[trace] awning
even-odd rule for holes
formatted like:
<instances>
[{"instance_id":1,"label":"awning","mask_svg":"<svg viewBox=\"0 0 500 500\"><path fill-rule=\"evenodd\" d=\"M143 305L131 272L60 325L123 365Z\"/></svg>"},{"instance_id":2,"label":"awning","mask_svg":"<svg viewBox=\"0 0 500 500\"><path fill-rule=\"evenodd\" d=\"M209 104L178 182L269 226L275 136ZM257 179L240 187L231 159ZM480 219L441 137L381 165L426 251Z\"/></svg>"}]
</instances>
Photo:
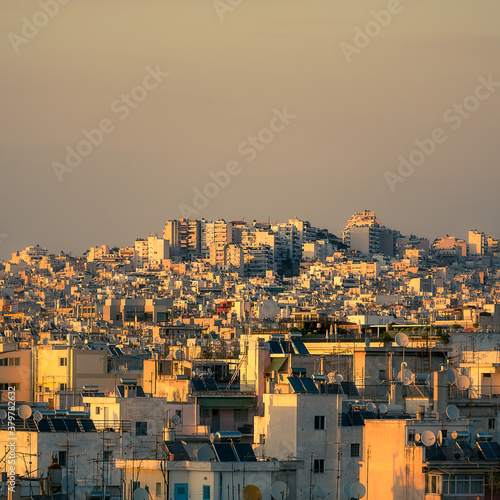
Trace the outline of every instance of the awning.
<instances>
[{"instance_id":1,"label":"awning","mask_svg":"<svg viewBox=\"0 0 500 500\"><path fill-rule=\"evenodd\" d=\"M275 357L265 371L265 373L269 373L273 371L278 371L282 367L285 362L287 358L285 357Z\"/></svg>"},{"instance_id":2,"label":"awning","mask_svg":"<svg viewBox=\"0 0 500 500\"><path fill-rule=\"evenodd\" d=\"M246 398L242 397L200 397L201 403L202 408L229 408L227 409L236 408L251 408L256 406L253 397Z\"/></svg>"}]
</instances>

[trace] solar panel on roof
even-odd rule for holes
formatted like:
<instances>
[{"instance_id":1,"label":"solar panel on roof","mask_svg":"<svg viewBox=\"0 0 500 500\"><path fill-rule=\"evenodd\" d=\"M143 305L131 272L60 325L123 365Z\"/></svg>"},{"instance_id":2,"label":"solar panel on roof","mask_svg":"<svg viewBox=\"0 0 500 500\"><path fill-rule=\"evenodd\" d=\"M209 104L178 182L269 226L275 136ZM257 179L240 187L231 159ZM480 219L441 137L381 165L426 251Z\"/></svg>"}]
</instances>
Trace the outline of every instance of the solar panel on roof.
<instances>
[{"instance_id":1,"label":"solar panel on roof","mask_svg":"<svg viewBox=\"0 0 500 500\"><path fill-rule=\"evenodd\" d=\"M80 420L80 425L81 425L85 432L89 432L96 431L96 429L93 421L89 419L84 419Z\"/></svg>"},{"instance_id":2,"label":"solar panel on roof","mask_svg":"<svg viewBox=\"0 0 500 500\"><path fill-rule=\"evenodd\" d=\"M240 462L256 462L257 460L254 452L252 446L248 443L234 443L233 445Z\"/></svg>"},{"instance_id":3,"label":"solar panel on roof","mask_svg":"<svg viewBox=\"0 0 500 500\"><path fill-rule=\"evenodd\" d=\"M193 390L199 392L205 391L207 390L205 385L204 380L198 377L193 377L191 380Z\"/></svg>"},{"instance_id":4,"label":"solar panel on roof","mask_svg":"<svg viewBox=\"0 0 500 500\"><path fill-rule=\"evenodd\" d=\"M500 460L500 448L497 442L491 442L481 441L477 443L480 450L483 455L485 460L490 461L495 461Z\"/></svg>"},{"instance_id":5,"label":"solar panel on roof","mask_svg":"<svg viewBox=\"0 0 500 500\"><path fill-rule=\"evenodd\" d=\"M434 445L427 447L426 446L425 456L427 461L438 461L445 460L446 458L445 454L443 452L441 447L436 443Z\"/></svg>"},{"instance_id":6,"label":"solar panel on roof","mask_svg":"<svg viewBox=\"0 0 500 500\"><path fill-rule=\"evenodd\" d=\"M269 343L271 354L283 354L283 350L280 344L280 342L276 341L269 341Z\"/></svg>"},{"instance_id":7,"label":"solar panel on roof","mask_svg":"<svg viewBox=\"0 0 500 500\"><path fill-rule=\"evenodd\" d=\"M474 451L471 447L469 443L465 441L456 441L457 446L460 448L469 459L476 459L477 457Z\"/></svg>"},{"instance_id":8,"label":"solar panel on roof","mask_svg":"<svg viewBox=\"0 0 500 500\"><path fill-rule=\"evenodd\" d=\"M294 354L292 343L289 341L282 340L280 343L282 349L284 353L289 354Z\"/></svg>"},{"instance_id":9,"label":"solar panel on roof","mask_svg":"<svg viewBox=\"0 0 500 500\"><path fill-rule=\"evenodd\" d=\"M342 413L340 419L340 425L343 426L351 426L352 424L352 422L348 415L346 413Z\"/></svg>"},{"instance_id":10,"label":"solar panel on roof","mask_svg":"<svg viewBox=\"0 0 500 500\"><path fill-rule=\"evenodd\" d=\"M347 381L343 381L342 383L341 381L341 386L344 393L345 394L351 396L359 396L359 393L354 383L355 382Z\"/></svg>"},{"instance_id":11,"label":"solar panel on roof","mask_svg":"<svg viewBox=\"0 0 500 500\"><path fill-rule=\"evenodd\" d=\"M80 428L79 427L76 419L72 419L68 418L70 419L65 419L65 423L67 428L69 432L80 432Z\"/></svg>"},{"instance_id":12,"label":"solar panel on roof","mask_svg":"<svg viewBox=\"0 0 500 500\"><path fill-rule=\"evenodd\" d=\"M214 448L219 461L222 462L236 462L237 458L232 448L230 443L214 443Z\"/></svg>"},{"instance_id":13,"label":"solar panel on roof","mask_svg":"<svg viewBox=\"0 0 500 500\"><path fill-rule=\"evenodd\" d=\"M306 377L300 379L307 393L319 394L319 391L311 377Z\"/></svg>"},{"instance_id":14,"label":"solar panel on roof","mask_svg":"<svg viewBox=\"0 0 500 500\"><path fill-rule=\"evenodd\" d=\"M139 397L145 397L145 394L143 388L141 386L137 386L136 392L136 396Z\"/></svg>"},{"instance_id":15,"label":"solar panel on roof","mask_svg":"<svg viewBox=\"0 0 500 500\"><path fill-rule=\"evenodd\" d=\"M64 419L58 418L52 418L51 421L55 431L57 432L60 431L66 432L67 430Z\"/></svg>"},{"instance_id":16,"label":"solar panel on roof","mask_svg":"<svg viewBox=\"0 0 500 500\"><path fill-rule=\"evenodd\" d=\"M208 391L217 391L218 389L217 385L213 377L208 377L204 379L205 384Z\"/></svg>"},{"instance_id":17,"label":"solar panel on roof","mask_svg":"<svg viewBox=\"0 0 500 500\"><path fill-rule=\"evenodd\" d=\"M290 384L292 388L295 393L306 393L306 391L302 383L300 378L294 377L288 377L288 381Z\"/></svg>"},{"instance_id":18,"label":"solar panel on roof","mask_svg":"<svg viewBox=\"0 0 500 500\"><path fill-rule=\"evenodd\" d=\"M292 343L296 353L299 354L304 355L308 355L309 353L302 340L292 340Z\"/></svg>"},{"instance_id":19,"label":"solar panel on roof","mask_svg":"<svg viewBox=\"0 0 500 500\"><path fill-rule=\"evenodd\" d=\"M364 425L364 422L362 417L360 413L356 412L352 412L349 414L350 420L351 418L352 425L356 426L360 426Z\"/></svg>"}]
</instances>

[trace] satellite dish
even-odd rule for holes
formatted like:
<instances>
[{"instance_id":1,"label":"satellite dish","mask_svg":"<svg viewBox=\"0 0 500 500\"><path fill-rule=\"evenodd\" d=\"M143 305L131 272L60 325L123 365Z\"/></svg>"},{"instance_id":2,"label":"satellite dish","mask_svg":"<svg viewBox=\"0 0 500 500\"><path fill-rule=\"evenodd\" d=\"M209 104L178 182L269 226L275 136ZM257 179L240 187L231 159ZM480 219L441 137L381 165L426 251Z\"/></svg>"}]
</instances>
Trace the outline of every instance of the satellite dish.
<instances>
[{"instance_id":1,"label":"satellite dish","mask_svg":"<svg viewBox=\"0 0 500 500\"><path fill-rule=\"evenodd\" d=\"M343 380L343 376L340 374L336 374L335 377L335 382L339 383L340 384Z\"/></svg>"},{"instance_id":2,"label":"satellite dish","mask_svg":"<svg viewBox=\"0 0 500 500\"><path fill-rule=\"evenodd\" d=\"M397 345L401 347L405 347L409 344L409 340L408 336L404 333L402 332L400 332L396 335L395 340Z\"/></svg>"},{"instance_id":3,"label":"satellite dish","mask_svg":"<svg viewBox=\"0 0 500 500\"><path fill-rule=\"evenodd\" d=\"M434 445L436 442L436 438L435 434L431 431L427 430L422 433L421 438L422 443L427 447Z\"/></svg>"},{"instance_id":4,"label":"satellite dish","mask_svg":"<svg viewBox=\"0 0 500 500\"><path fill-rule=\"evenodd\" d=\"M321 498L323 498L327 495L326 494L322 489L319 484L315 486L316 495Z\"/></svg>"},{"instance_id":5,"label":"satellite dish","mask_svg":"<svg viewBox=\"0 0 500 500\"><path fill-rule=\"evenodd\" d=\"M31 410L30 406L24 404L19 407L18 412L19 417L24 420L28 419L32 414L32 410Z\"/></svg>"},{"instance_id":6,"label":"satellite dish","mask_svg":"<svg viewBox=\"0 0 500 500\"><path fill-rule=\"evenodd\" d=\"M370 402L368 404L367 402L366 410L372 412L376 412L377 407L376 406L374 403Z\"/></svg>"},{"instance_id":7,"label":"satellite dish","mask_svg":"<svg viewBox=\"0 0 500 500\"><path fill-rule=\"evenodd\" d=\"M452 405L448 405L446 409L446 414L448 418L452 420L456 420L459 418L460 414L459 410L458 409L455 405L451 404Z\"/></svg>"},{"instance_id":8,"label":"satellite dish","mask_svg":"<svg viewBox=\"0 0 500 500\"><path fill-rule=\"evenodd\" d=\"M160 336L156 336L154 339L154 342L158 344L159 343L161 342L161 338Z\"/></svg>"},{"instance_id":9,"label":"satellite dish","mask_svg":"<svg viewBox=\"0 0 500 500\"><path fill-rule=\"evenodd\" d=\"M349 498L350 498L350 491L352 484L348 484L350 483L346 484L345 483L343 490L345 495Z\"/></svg>"},{"instance_id":10,"label":"satellite dish","mask_svg":"<svg viewBox=\"0 0 500 500\"><path fill-rule=\"evenodd\" d=\"M328 383L332 384L333 383L335 382L335 373L333 372L331 372L327 374Z\"/></svg>"},{"instance_id":11,"label":"satellite dish","mask_svg":"<svg viewBox=\"0 0 500 500\"><path fill-rule=\"evenodd\" d=\"M210 443L212 443L212 445L215 441L215 433L211 433L209 437Z\"/></svg>"},{"instance_id":12,"label":"satellite dish","mask_svg":"<svg viewBox=\"0 0 500 500\"><path fill-rule=\"evenodd\" d=\"M355 483L351 486L350 491L350 497L356 499L360 499L364 497L366 493L366 489L364 485L360 483Z\"/></svg>"},{"instance_id":13,"label":"satellite dish","mask_svg":"<svg viewBox=\"0 0 500 500\"><path fill-rule=\"evenodd\" d=\"M416 433L415 436L415 442L419 443L420 441L421 443L421 435L420 433Z\"/></svg>"},{"instance_id":14,"label":"satellite dish","mask_svg":"<svg viewBox=\"0 0 500 500\"><path fill-rule=\"evenodd\" d=\"M247 485L243 490L242 494L243 500L258 500L262 499L262 494L260 490L257 486L253 485Z\"/></svg>"},{"instance_id":15,"label":"satellite dish","mask_svg":"<svg viewBox=\"0 0 500 500\"><path fill-rule=\"evenodd\" d=\"M365 340L365 346L366 348L370 347L370 340L371 339L367 338Z\"/></svg>"},{"instance_id":16,"label":"satellite dish","mask_svg":"<svg viewBox=\"0 0 500 500\"><path fill-rule=\"evenodd\" d=\"M174 425L177 425L181 423L181 419L179 415L176 414L172 416L171 421Z\"/></svg>"},{"instance_id":17,"label":"satellite dish","mask_svg":"<svg viewBox=\"0 0 500 500\"><path fill-rule=\"evenodd\" d=\"M40 422L43 418L43 416L40 411L35 411L33 414L33 418L36 422Z\"/></svg>"},{"instance_id":18,"label":"satellite dish","mask_svg":"<svg viewBox=\"0 0 500 500\"><path fill-rule=\"evenodd\" d=\"M464 375L460 375L457 379L456 382L457 388L461 390L467 390L470 386L470 381L468 377Z\"/></svg>"},{"instance_id":19,"label":"satellite dish","mask_svg":"<svg viewBox=\"0 0 500 500\"><path fill-rule=\"evenodd\" d=\"M443 431L441 430L439 430L437 434L437 442L439 446L443 446L444 442Z\"/></svg>"},{"instance_id":20,"label":"satellite dish","mask_svg":"<svg viewBox=\"0 0 500 500\"><path fill-rule=\"evenodd\" d=\"M197 457L198 461L204 462L208 462L215 461L216 459L215 453L213 449L207 445L200 447L197 451Z\"/></svg>"},{"instance_id":21,"label":"satellite dish","mask_svg":"<svg viewBox=\"0 0 500 500\"><path fill-rule=\"evenodd\" d=\"M281 481L277 481L271 485L271 493L273 498L277 500L283 500L289 497L289 490L288 485Z\"/></svg>"},{"instance_id":22,"label":"satellite dish","mask_svg":"<svg viewBox=\"0 0 500 500\"><path fill-rule=\"evenodd\" d=\"M388 410L388 406L385 404L381 404L379 407L379 412L382 414L386 414Z\"/></svg>"},{"instance_id":23,"label":"satellite dish","mask_svg":"<svg viewBox=\"0 0 500 500\"><path fill-rule=\"evenodd\" d=\"M7 412L5 410L1 409L0 410L0 419L2 420L6 418L7 416Z\"/></svg>"},{"instance_id":24,"label":"satellite dish","mask_svg":"<svg viewBox=\"0 0 500 500\"><path fill-rule=\"evenodd\" d=\"M67 475L69 476L65 476L62 480L62 485L63 491L69 494L73 493L75 489L75 479L73 475Z\"/></svg>"},{"instance_id":25,"label":"satellite dish","mask_svg":"<svg viewBox=\"0 0 500 500\"><path fill-rule=\"evenodd\" d=\"M147 490L143 488L137 488L134 492L133 496L133 500L149 500L149 494Z\"/></svg>"},{"instance_id":26,"label":"satellite dish","mask_svg":"<svg viewBox=\"0 0 500 500\"><path fill-rule=\"evenodd\" d=\"M48 339L46 338L44 338L42 343L44 344L42 345L46 345L44 346L48 345Z\"/></svg>"},{"instance_id":27,"label":"satellite dish","mask_svg":"<svg viewBox=\"0 0 500 500\"><path fill-rule=\"evenodd\" d=\"M448 368L446 371L447 375L447 383L451 385L455 383L457 377L456 376L456 372L452 368Z\"/></svg>"}]
</instances>

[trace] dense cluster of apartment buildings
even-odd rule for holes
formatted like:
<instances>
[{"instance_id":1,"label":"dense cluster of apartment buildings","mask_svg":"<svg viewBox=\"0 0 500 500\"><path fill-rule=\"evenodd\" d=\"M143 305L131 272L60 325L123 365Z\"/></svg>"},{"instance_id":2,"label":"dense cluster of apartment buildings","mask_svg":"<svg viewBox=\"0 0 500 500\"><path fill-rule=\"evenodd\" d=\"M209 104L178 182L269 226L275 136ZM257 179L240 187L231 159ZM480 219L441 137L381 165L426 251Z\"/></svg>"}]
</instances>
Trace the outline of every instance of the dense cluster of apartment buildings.
<instances>
[{"instance_id":1,"label":"dense cluster of apartment buildings","mask_svg":"<svg viewBox=\"0 0 500 500\"><path fill-rule=\"evenodd\" d=\"M392 499L459 500L500 498L499 398L500 392L500 248L497 239L474 230L466 242L448 235L433 242L385 228L371 211L354 214L340 238L297 218L278 224L239 221L169 220L161 238L153 234L126 247L94 246L80 258L34 246L18 252L0 266L0 471L4 472L0 498L100 498L137 500L240 499ZM9 394L15 391L15 491L8 490Z\"/></svg>"}]
</instances>

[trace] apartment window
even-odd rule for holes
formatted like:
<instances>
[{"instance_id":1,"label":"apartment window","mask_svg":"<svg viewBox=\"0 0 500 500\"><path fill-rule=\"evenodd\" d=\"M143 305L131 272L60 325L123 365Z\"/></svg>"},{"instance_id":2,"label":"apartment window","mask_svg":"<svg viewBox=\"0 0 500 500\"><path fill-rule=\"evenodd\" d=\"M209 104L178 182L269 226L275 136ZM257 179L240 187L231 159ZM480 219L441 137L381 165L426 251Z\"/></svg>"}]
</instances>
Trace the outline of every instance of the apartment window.
<instances>
[{"instance_id":1,"label":"apartment window","mask_svg":"<svg viewBox=\"0 0 500 500\"><path fill-rule=\"evenodd\" d=\"M408 432L408 444L414 443L415 441L415 430L413 429L409 429Z\"/></svg>"},{"instance_id":2,"label":"apartment window","mask_svg":"<svg viewBox=\"0 0 500 500\"><path fill-rule=\"evenodd\" d=\"M112 461L113 457L113 451L111 450L105 450L103 454L103 459L105 462L109 462Z\"/></svg>"},{"instance_id":3,"label":"apartment window","mask_svg":"<svg viewBox=\"0 0 500 500\"><path fill-rule=\"evenodd\" d=\"M8 358L4 358L0 359L0 366L7 366L8 364Z\"/></svg>"},{"instance_id":4,"label":"apartment window","mask_svg":"<svg viewBox=\"0 0 500 500\"><path fill-rule=\"evenodd\" d=\"M159 497L160 495L161 497L161 490L162 490L161 486L161 482L156 482L156 485L155 496Z\"/></svg>"},{"instance_id":5,"label":"apartment window","mask_svg":"<svg viewBox=\"0 0 500 500\"><path fill-rule=\"evenodd\" d=\"M352 443L351 446L351 457L359 457L360 455L360 444L358 443Z\"/></svg>"},{"instance_id":6,"label":"apartment window","mask_svg":"<svg viewBox=\"0 0 500 500\"><path fill-rule=\"evenodd\" d=\"M67 384L65 383L60 383L59 386L59 390L62 391L66 391L67 387Z\"/></svg>"},{"instance_id":7,"label":"apartment window","mask_svg":"<svg viewBox=\"0 0 500 500\"><path fill-rule=\"evenodd\" d=\"M325 460L323 459L314 459L313 464L313 472L316 473L324 473L325 471Z\"/></svg>"},{"instance_id":8,"label":"apartment window","mask_svg":"<svg viewBox=\"0 0 500 500\"><path fill-rule=\"evenodd\" d=\"M325 428L325 416L315 416L314 419L314 429L317 430L324 430Z\"/></svg>"},{"instance_id":9,"label":"apartment window","mask_svg":"<svg viewBox=\"0 0 500 500\"><path fill-rule=\"evenodd\" d=\"M59 451L58 462L61 467L66 467L67 465L67 452L65 451Z\"/></svg>"},{"instance_id":10,"label":"apartment window","mask_svg":"<svg viewBox=\"0 0 500 500\"><path fill-rule=\"evenodd\" d=\"M17 358L8 358L8 365L11 366L20 366L20 357L15 357Z\"/></svg>"},{"instance_id":11,"label":"apartment window","mask_svg":"<svg viewBox=\"0 0 500 500\"><path fill-rule=\"evenodd\" d=\"M210 485L203 485L203 491L202 500L210 500Z\"/></svg>"},{"instance_id":12,"label":"apartment window","mask_svg":"<svg viewBox=\"0 0 500 500\"><path fill-rule=\"evenodd\" d=\"M445 495L454 495L458 496L463 495L465 496L473 494L484 494L484 476L480 475L452 474L442 477L442 493Z\"/></svg>"},{"instance_id":13,"label":"apartment window","mask_svg":"<svg viewBox=\"0 0 500 500\"><path fill-rule=\"evenodd\" d=\"M203 422L204 421L210 419L210 409L202 407L201 410L201 414L200 416Z\"/></svg>"},{"instance_id":14,"label":"apartment window","mask_svg":"<svg viewBox=\"0 0 500 500\"><path fill-rule=\"evenodd\" d=\"M101 408L100 407L96 407L95 409L95 413L96 415L100 415L101 411Z\"/></svg>"},{"instance_id":15,"label":"apartment window","mask_svg":"<svg viewBox=\"0 0 500 500\"><path fill-rule=\"evenodd\" d=\"M136 436L147 436L147 422L136 422Z\"/></svg>"},{"instance_id":16,"label":"apartment window","mask_svg":"<svg viewBox=\"0 0 500 500\"><path fill-rule=\"evenodd\" d=\"M380 381L384 381L386 377L386 373L385 370L379 370L378 378Z\"/></svg>"},{"instance_id":17,"label":"apartment window","mask_svg":"<svg viewBox=\"0 0 500 500\"><path fill-rule=\"evenodd\" d=\"M247 422L248 420L248 409L235 409L234 412L234 418L235 422Z\"/></svg>"},{"instance_id":18,"label":"apartment window","mask_svg":"<svg viewBox=\"0 0 500 500\"><path fill-rule=\"evenodd\" d=\"M63 357L59 358L59 366L67 366L67 359L66 357Z\"/></svg>"},{"instance_id":19,"label":"apartment window","mask_svg":"<svg viewBox=\"0 0 500 500\"><path fill-rule=\"evenodd\" d=\"M488 421L488 429L490 430L494 430L496 427L496 419L494 418L489 418Z\"/></svg>"},{"instance_id":20,"label":"apartment window","mask_svg":"<svg viewBox=\"0 0 500 500\"><path fill-rule=\"evenodd\" d=\"M432 475L428 474L426 478L426 493L437 494L441 494L441 476L436 475Z\"/></svg>"}]
</instances>

